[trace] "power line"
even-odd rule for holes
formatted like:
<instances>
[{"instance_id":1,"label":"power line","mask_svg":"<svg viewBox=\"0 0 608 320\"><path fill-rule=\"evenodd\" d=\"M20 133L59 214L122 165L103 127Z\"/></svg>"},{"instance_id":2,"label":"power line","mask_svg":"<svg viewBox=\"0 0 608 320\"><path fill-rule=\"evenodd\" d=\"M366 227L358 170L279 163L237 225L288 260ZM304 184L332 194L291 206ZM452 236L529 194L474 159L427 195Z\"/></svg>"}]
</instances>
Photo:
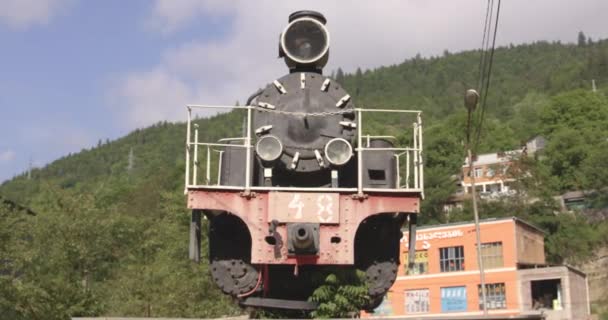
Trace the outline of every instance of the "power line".
<instances>
[{"instance_id":1,"label":"power line","mask_svg":"<svg viewBox=\"0 0 608 320\"><path fill-rule=\"evenodd\" d=\"M490 8L493 8L493 0L487 0L486 13L484 23L482 41L480 49L480 57L478 69L478 80L477 89L480 93L485 73L486 66L487 48L487 44L490 40L486 38L489 36L489 26L491 25L491 21ZM467 145L470 145L471 119L471 112L468 112L467 125L467 130L466 128L467 135L466 137Z\"/></svg>"},{"instance_id":2,"label":"power line","mask_svg":"<svg viewBox=\"0 0 608 320\"><path fill-rule=\"evenodd\" d=\"M486 14L484 22L484 27L481 46L481 51L479 64L478 71L479 69L478 76L478 85L477 87L480 92L483 82L484 75L485 73L486 65L487 42L490 42L485 40L489 35L489 26L491 25L491 21L490 8L493 8L493 0L488 0L486 8Z\"/></svg>"},{"instance_id":3,"label":"power line","mask_svg":"<svg viewBox=\"0 0 608 320\"><path fill-rule=\"evenodd\" d=\"M485 89L482 88L481 93L482 95L480 113L478 124L476 132L474 145L473 149L475 150L478 145L480 140L480 136L486 109L487 109L487 99L488 93L490 89L490 83L492 71L494 54L495 52L495 46L497 34L499 18L500 14L501 0L498 0L494 29L493 35L492 46L489 59L487 76L485 76Z\"/></svg>"}]
</instances>

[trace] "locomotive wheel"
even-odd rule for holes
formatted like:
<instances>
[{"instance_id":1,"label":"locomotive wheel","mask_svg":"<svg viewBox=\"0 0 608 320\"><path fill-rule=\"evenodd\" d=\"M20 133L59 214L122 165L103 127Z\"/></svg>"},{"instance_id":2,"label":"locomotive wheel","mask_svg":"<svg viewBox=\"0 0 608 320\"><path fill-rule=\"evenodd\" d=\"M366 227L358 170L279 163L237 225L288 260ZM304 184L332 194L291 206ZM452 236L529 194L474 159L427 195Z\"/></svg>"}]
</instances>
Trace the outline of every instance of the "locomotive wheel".
<instances>
[{"instance_id":1,"label":"locomotive wheel","mask_svg":"<svg viewBox=\"0 0 608 320\"><path fill-rule=\"evenodd\" d=\"M366 306L366 310L372 310L380 304L383 298L395 281L397 276L399 261L399 253L400 239L402 234L400 228L405 218L403 214L396 215L392 214L379 214L365 219L360 225L355 238L355 261L357 268L366 272L366 281L371 302Z\"/></svg>"},{"instance_id":2,"label":"locomotive wheel","mask_svg":"<svg viewBox=\"0 0 608 320\"><path fill-rule=\"evenodd\" d=\"M225 293L236 297L241 294L248 293L256 287L260 274L250 262L251 258L250 247L251 249L251 237L246 225L241 219L234 215L228 213L224 213L210 217L209 230L209 249L211 276L221 290Z\"/></svg>"},{"instance_id":3,"label":"locomotive wheel","mask_svg":"<svg viewBox=\"0 0 608 320\"><path fill-rule=\"evenodd\" d=\"M372 310L379 306L382 301L384 296L393 284L396 278L398 270L398 264L394 261L383 261L379 262L375 262L368 267L365 271L366 275L366 281L368 288L368 293L371 299L370 303L366 309Z\"/></svg>"},{"instance_id":4,"label":"locomotive wheel","mask_svg":"<svg viewBox=\"0 0 608 320\"><path fill-rule=\"evenodd\" d=\"M258 282L259 276L259 272L250 264L238 259L229 259L227 260L213 260L210 267L212 276L214 280L224 293L236 296L244 293L249 292L255 288Z\"/></svg>"},{"instance_id":5,"label":"locomotive wheel","mask_svg":"<svg viewBox=\"0 0 608 320\"><path fill-rule=\"evenodd\" d=\"M366 281L368 285L368 291L371 296L384 295L388 291L395 281L398 268L397 262L385 261L383 262L377 262L372 264L366 271Z\"/></svg>"}]
</instances>

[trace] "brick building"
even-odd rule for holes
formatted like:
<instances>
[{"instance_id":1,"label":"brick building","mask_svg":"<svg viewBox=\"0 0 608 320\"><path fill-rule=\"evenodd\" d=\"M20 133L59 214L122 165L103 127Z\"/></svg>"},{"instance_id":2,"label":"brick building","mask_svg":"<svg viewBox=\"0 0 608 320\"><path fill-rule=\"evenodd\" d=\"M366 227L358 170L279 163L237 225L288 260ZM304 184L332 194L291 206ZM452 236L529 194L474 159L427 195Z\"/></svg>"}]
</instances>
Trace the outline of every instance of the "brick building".
<instances>
[{"instance_id":1,"label":"brick building","mask_svg":"<svg viewBox=\"0 0 608 320\"><path fill-rule=\"evenodd\" d=\"M489 314L505 316L546 315L548 320L557 319L587 319L590 313L587 280L585 274L569 266L548 266L545 260L543 231L517 218L483 220L480 224L483 262L487 295L486 303ZM392 316L421 318L428 317L435 319L458 316L473 316L482 314L480 276L477 259L475 231L473 222L421 227L417 233L415 267L408 273L407 269L408 239L406 232L402 240L402 262L397 280L382 303L374 312L375 316L388 317Z\"/></svg>"}]
</instances>

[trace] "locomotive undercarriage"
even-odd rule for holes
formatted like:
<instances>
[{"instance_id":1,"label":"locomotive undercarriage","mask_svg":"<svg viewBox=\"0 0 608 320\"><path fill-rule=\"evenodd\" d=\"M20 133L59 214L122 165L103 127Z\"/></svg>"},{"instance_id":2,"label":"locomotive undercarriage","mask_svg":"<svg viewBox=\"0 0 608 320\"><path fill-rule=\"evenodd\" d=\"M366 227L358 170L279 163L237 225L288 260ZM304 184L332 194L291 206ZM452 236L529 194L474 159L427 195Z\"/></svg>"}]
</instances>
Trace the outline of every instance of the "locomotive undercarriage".
<instances>
[{"instance_id":1,"label":"locomotive undercarriage","mask_svg":"<svg viewBox=\"0 0 608 320\"><path fill-rule=\"evenodd\" d=\"M415 198L381 195L358 200L346 195L341 198L342 212L339 224L332 225L320 224L321 252L317 255L290 255L286 247L287 240L286 223L269 222L253 211L225 210L229 208L248 209L247 204L257 204L258 208L266 208L270 197L268 193L257 193L254 198L243 197L240 193L199 191L190 193L190 208L213 208L203 212L209 221L208 239L210 268L212 277L222 291L240 300L243 305L303 310L315 308L314 304L306 302L318 284L312 281L313 276L334 271L338 268L345 271L358 269L365 272L371 304L366 307L370 310L378 305L395 280L399 264L399 244L401 236L401 227L409 214L415 214L418 204ZM400 205L405 211L396 210L375 215L374 208L378 206L395 210ZM333 246L344 254L334 257L329 248ZM368 212L354 209L362 203L367 203ZM351 209L350 215L343 214ZM351 202L351 206L343 204Z\"/></svg>"},{"instance_id":2,"label":"locomotive undercarriage","mask_svg":"<svg viewBox=\"0 0 608 320\"><path fill-rule=\"evenodd\" d=\"M262 296L266 298L299 301L306 301L317 286L310 280L316 276L335 271L335 265L255 265L251 263L251 238L246 226L238 217L227 212L215 213L205 215L209 221L209 258L212 278L223 292L239 299L255 296ZM371 301L368 309L373 309L381 302L382 298L392 285L396 278L399 262L399 241L401 237L400 227L407 215L390 213L371 216L363 221L355 237L355 264L349 266L339 265L340 269L353 271L357 269L364 271ZM288 308L292 305L283 303L281 307ZM377 243L387 244L379 249ZM302 308L301 304L297 304L297 309Z\"/></svg>"}]
</instances>

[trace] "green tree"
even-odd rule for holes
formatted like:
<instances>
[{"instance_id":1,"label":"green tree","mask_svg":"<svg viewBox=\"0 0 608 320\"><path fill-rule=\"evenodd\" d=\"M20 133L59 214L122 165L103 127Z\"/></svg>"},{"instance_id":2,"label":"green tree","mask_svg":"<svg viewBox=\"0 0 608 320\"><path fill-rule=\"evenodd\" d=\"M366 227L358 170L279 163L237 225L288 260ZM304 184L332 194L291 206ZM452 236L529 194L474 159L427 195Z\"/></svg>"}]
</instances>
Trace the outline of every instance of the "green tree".
<instances>
[{"instance_id":1,"label":"green tree","mask_svg":"<svg viewBox=\"0 0 608 320\"><path fill-rule=\"evenodd\" d=\"M581 31L579 31L578 36L578 41L577 39L578 46L582 46L581 47L586 45L586 38L585 34Z\"/></svg>"},{"instance_id":2,"label":"green tree","mask_svg":"<svg viewBox=\"0 0 608 320\"><path fill-rule=\"evenodd\" d=\"M342 84L344 80L345 75L344 74L343 70L340 68L338 68L335 77L335 79L337 82Z\"/></svg>"},{"instance_id":3,"label":"green tree","mask_svg":"<svg viewBox=\"0 0 608 320\"><path fill-rule=\"evenodd\" d=\"M310 300L319 304L318 309L312 312L312 316L316 318L351 318L359 315L359 312L370 302L367 293L368 290L365 284L365 276L363 272L359 271L353 272L337 271L326 276L323 282L313 293Z\"/></svg>"}]
</instances>

